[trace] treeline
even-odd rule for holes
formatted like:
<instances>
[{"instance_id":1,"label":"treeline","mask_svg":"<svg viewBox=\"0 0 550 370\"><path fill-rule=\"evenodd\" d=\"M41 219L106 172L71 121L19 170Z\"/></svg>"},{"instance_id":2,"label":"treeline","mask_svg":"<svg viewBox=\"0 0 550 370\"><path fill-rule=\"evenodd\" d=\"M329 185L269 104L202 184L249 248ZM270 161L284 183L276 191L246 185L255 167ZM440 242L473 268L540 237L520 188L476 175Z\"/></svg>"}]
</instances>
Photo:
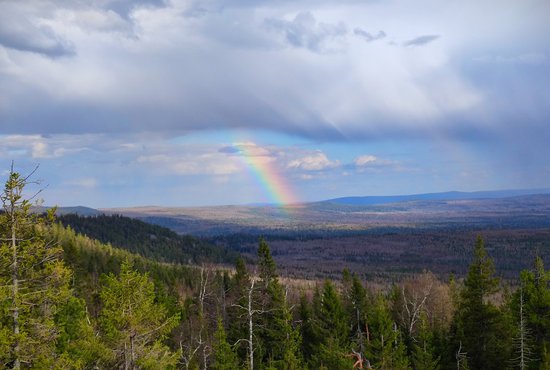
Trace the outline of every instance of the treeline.
<instances>
[{"instance_id":1,"label":"treeline","mask_svg":"<svg viewBox=\"0 0 550 370\"><path fill-rule=\"evenodd\" d=\"M279 276L268 244L260 239L255 266L238 259L233 272L206 265L194 267L162 263L92 240L56 223L52 213L42 216L32 214L22 192L28 180L12 172L1 196L5 211L0 216L0 367L18 369L262 369L392 369L550 369L550 313L549 274L540 258L536 259L533 268L522 272L517 285L513 290L504 286L496 277L493 261L488 255L481 238L477 240L469 270L465 278L443 282L428 272L385 288L374 287L344 269L341 281L325 281L311 287L302 282L289 281Z\"/></svg>"}]
</instances>

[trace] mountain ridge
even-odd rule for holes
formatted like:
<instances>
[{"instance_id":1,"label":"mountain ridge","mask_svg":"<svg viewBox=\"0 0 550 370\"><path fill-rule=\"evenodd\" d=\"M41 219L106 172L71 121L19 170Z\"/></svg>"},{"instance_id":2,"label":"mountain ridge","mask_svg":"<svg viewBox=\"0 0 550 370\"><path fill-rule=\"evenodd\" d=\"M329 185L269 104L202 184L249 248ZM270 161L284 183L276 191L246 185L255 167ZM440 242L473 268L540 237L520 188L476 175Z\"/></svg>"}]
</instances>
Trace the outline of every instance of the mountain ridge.
<instances>
[{"instance_id":1,"label":"mountain ridge","mask_svg":"<svg viewBox=\"0 0 550 370\"><path fill-rule=\"evenodd\" d=\"M543 188L539 189L520 189L498 190L479 191L471 192L454 191L403 195L377 196L352 196L333 198L315 203L330 203L350 205L374 205L407 202L421 200L458 200L481 199L495 199L508 198L527 195L550 194L550 188Z\"/></svg>"}]
</instances>

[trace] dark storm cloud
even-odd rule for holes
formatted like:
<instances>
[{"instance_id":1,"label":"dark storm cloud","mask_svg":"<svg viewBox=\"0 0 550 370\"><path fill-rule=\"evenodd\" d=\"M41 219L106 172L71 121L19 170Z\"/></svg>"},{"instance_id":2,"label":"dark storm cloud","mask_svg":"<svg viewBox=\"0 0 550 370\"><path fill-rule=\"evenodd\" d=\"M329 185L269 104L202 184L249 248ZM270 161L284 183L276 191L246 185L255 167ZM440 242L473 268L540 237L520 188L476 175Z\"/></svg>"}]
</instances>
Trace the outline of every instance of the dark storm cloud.
<instances>
[{"instance_id":1,"label":"dark storm cloud","mask_svg":"<svg viewBox=\"0 0 550 370\"><path fill-rule=\"evenodd\" d=\"M440 35L422 35L409 40L403 42L403 46L407 47L412 46L422 46L430 43L440 38Z\"/></svg>"},{"instance_id":2,"label":"dark storm cloud","mask_svg":"<svg viewBox=\"0 0 550 370\"><path fill-rule=\"evenodd\" d=\"M381 29L378 33L374 35L360 28L355 28L354 30L354 34L360 37L366 41L366 42L370 42L382 39L386 37L386 33L382 30Z\"/></svg>"}]
</instances>

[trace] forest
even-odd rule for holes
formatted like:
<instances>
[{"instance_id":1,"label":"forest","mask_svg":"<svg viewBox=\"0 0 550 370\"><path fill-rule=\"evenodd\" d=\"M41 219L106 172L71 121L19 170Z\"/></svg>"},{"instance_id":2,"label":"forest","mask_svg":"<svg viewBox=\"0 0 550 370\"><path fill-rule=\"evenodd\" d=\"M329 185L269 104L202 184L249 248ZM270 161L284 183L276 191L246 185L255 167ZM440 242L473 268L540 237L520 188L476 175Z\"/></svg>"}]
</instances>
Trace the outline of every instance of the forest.
<instances>
[{"instance_id":1,"label":"forest","mask_svg":"<svg viewBox=\"0 0 550 370\"><path fill-rule=\"evenodd\" d=\"M232 254L206 245L207 253L204 257L189 238L186 243L174 235L159 235L153 230L127 230L108 238L119 238L125 249L91 238L92 230L77 230L56 220L52 209L46 214L32 213L33 199L24 191L31 179L11 171L1 195L4 210L0 215L0 367L12 369L245 369L253 370L344 369L533 369L550 369L550 276L541 257L536 256L530 268L521 272L514 282L499 280L494 263L480 235L475 243L466 275L442 279L427 271L387 285L374 284L345 269L338 280L298 281L280 275L268 243L260 237L253 262L238 257L234 266L223 264L232 258ZM177 260L169 262L156 247L159 237L171 238L171 250Z\"/></svg>"}]
</instances>

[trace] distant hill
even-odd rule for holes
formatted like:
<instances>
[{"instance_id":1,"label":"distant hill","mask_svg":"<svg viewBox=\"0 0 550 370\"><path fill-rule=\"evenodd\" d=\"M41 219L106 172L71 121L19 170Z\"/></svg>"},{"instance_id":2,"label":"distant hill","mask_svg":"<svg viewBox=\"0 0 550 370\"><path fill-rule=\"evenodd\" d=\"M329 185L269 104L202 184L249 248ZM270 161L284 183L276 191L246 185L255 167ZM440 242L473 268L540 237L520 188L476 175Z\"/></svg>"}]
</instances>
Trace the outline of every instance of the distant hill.
<instances>
[{"instance_id":1,"label":"distant hill","mask_svg":"<svg viewBox=\"0 0 550 370\"><path fill-rule=\"evenodd\" d=\"M550 194L550 189L522 189L520 190L481 191L475 192L463 192L455 191L436 193L431 193L408 195L380 196L357 196L336 198L327 200L319 203L329 203L347 205L356 205L360 206L407 202L423 200L463 200L486 199L497 199L527 195Z\"/></svg>"},{"instance_id":2,"label":"distant hill","mask_svg":"<svg viewBox=\"0 0 550 370\"><path fill-rule=\"evenodd\" d=\"M57 215L76 214L82 216L96 216L102 214L99 210L83 206L76 206L72 207L58 207L56 214Z\"/></svg>"},{"instance_id":3,"label":"distant hill","mask_svg":"<svg viewBox=\"0 0 550 370\"><path fill-rule=\"evenodd\" d=\"M82 206L69 206L67 207L57 207L56 211L56 215L59 216L70 214L74 214L82 216L97 216L103 214L103 212L93 208ZM46 211L48 209L53 208L49 206L39 206L37 207L33 207L32 210L37 213L41 213Z\"/></svg>"}]
</instances>

